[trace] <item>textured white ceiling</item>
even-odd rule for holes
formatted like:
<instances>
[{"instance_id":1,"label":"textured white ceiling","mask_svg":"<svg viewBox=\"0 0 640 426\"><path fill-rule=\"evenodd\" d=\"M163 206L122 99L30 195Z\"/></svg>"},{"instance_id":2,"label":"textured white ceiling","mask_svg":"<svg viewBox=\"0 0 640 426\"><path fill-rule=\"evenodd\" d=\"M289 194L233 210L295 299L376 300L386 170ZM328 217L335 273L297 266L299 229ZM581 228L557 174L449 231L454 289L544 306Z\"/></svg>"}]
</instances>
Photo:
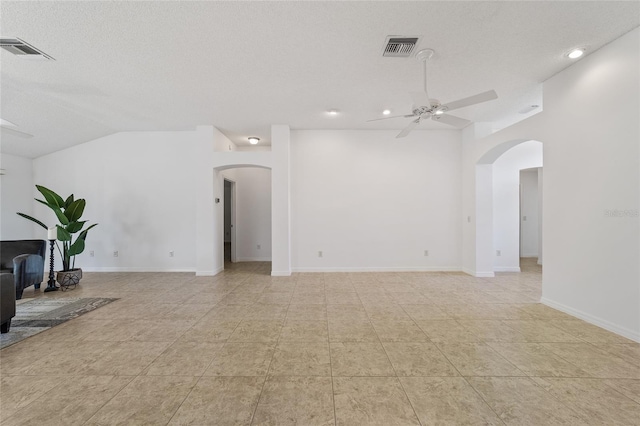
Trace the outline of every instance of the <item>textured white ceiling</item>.
<instances>
[{"instance_id":1,"label":"textured white ceiling","mask_svg":"<svg viewBox=\"0 0 640 426\"><path fill-rule=\"evenodd\" d=\"M429 93L444 103L491 89L498 91L499 100L459 110L454 114L475 121L490 121L499 127L524 117L516 112L530 104L542 104L540 83L572 63L562 55L573 46L587 46L589 53L640 25L640 3L603 1L573 2L94 2L15 2L2 0L0 7L1 36L20 37L57 59L49 62L25 61L2 50L0 116L20 126L20 130L35 135L30 140L2 134L2 153L35 157L119 131L193 129L195 125L214 124L236 143L244 144L248 136L255 135L268 143L271 124L288 124L294 129L400 129L408 123L403 119L366 123L387 107L397 114L410 113L411 100L407 92L421 90L421 64L413 58L382 58L382 48L387 35L421 35L420 48L432 47L437 53L429 63ZM421 128L451 128L441 123L427 122ZM333 108L341 111L337 117L328 117L324 111Z\"/></svg>"}]
</instances>

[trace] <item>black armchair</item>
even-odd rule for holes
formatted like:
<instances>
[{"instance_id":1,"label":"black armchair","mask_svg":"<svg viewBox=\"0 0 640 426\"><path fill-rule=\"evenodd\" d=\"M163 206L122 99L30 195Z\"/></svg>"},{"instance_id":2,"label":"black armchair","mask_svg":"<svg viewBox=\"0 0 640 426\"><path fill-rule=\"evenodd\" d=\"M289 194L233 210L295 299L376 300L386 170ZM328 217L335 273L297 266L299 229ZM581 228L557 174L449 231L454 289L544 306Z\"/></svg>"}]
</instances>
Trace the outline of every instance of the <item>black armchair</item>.
<instances>
[{"instance_id":1,"label":"black armchair","mask_svg":"<svg viewBox=\"0 0 640 426\"><path fill-rule=\"evenodd\" d=\"M15 298L19 300L22 296L24 289L29 286L34 285L36 289L40 288L40 285L44 279L44 264L46 249L46 240L19 240L15 241L0 241L0 272L13 274L15 289Z\"/></svg>"},{"instance_id":2,"label":"black armchair","mask_svg":"<svg viewBox=\"0 0 640 426\"><path fill-rule=\"evenodd\" d=\"M7 273L2 273L0 276L0 332L4 334L9 331L12 318L15 316L16 310L16 299L13 274Z\"/></svg>"}]
</instances>

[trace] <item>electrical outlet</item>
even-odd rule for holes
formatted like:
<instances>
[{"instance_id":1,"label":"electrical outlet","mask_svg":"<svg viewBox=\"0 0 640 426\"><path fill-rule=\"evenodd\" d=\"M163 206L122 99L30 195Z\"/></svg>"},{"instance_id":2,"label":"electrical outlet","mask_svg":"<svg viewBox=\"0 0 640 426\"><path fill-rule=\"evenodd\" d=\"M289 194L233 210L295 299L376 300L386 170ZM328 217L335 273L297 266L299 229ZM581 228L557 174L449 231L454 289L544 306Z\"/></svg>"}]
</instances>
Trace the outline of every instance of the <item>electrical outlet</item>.
<instances>
[{"instance_id":1,"label":"electrical outlet","mask_svg":"<svg viewBox=\"0 0 640 426\"><path fill-rule=\"evenodd\" d=\"M318 251L318 257L321 258L323 257L323 253L322 251Z\"/></svg>"},{"instance_id":2,"label":"electrical outlet","mask_svg":"<svg viewBox=\"0 0 640 426\"><path fill-rule=\"evenodd\" d=\"M94 257L94 252L92 249L89 253L90 258L91 257Z\"/></svg>"},{"instance_id":3,"label":"electrical outlet","mask_svg":"<svg viewBox=\"0 0 640 426\"><path fill-rule=\"evenodd\" d=\"M501 256L501 250L496 250L496 256Z\"/></svg>"},{"instance_id":4,"label":"electrical outlet","mask_svg":"<svg viewBox=\"0 0 640 426\"><path fill-rule=\"evenodd\" d=\"M471 221L471 216L467 216L467 222L470 223Z\"/></svg>"},{"instance_id":5,"label":"electrical outlet","mask_svg":"<svg viewBox=\"0 0 640 426\"><path fill-rule=\"evenodd\" d=\"M258 251L259 250L261 249L261 245L259 243L257 246Z\"/></svg>"},{"instance_id":6,"label":"electrical outlet","mask_svg":"<svg viewBox=\"0 0 640 426\"><path fill-rule=\"evenodd\" d=\"M113 251L113 257L118 257L119 255L119 251L115 250L117 251Z\"/></svg>"},{"instance_id":7,"label":"electrical outlet","mask_svg":"<svg viewBox=\"0 0 640 426\"><path fill-rule=\"evenodd\" d=\"M527 221L527 216L523 216L523 221Z\"/></svg>"},{"instance_id":8,"label":"electrical outlet","mask_svg":"<svg viewBox=\"0 0 640 426\"><path fill-rule=\"evenodd\" d=\"M428 250L424 250L424 256L429 256L429 251Z\"/></svg>"},{"instance_id":9,"label":"electrical outlet","mask_svg":"<svg viewBox=\"0 0 640 426\"><path fill-rule=\"evenodd\" d=\"M169 251L169 257L174 257L174 251Z\"/></svg>"}]
</instances>

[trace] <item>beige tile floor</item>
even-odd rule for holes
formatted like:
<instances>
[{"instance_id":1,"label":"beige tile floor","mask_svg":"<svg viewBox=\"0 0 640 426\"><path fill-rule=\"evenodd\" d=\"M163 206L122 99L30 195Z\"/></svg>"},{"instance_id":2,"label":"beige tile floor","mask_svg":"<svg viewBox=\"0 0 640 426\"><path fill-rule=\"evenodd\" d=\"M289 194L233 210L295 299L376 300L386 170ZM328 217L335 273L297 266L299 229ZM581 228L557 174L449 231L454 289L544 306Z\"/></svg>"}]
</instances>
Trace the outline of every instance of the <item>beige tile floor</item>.
<instances>
[{"instance_id":1,"label":"beige tile floor","mask_svg":"<svg viewBox=\"0 0 640 426\"><path fill-rule=\"evenodd\" d=\"M534 263L524 263L522 273L503 273L494 278L474 278L461 273L369 273L295 274L291 277L269 277L269 263L236 264L214 278L184 273L87 273L78 290L45 294L28 289L24 297L116 297L120 300L0 351L0 422L4 425L179 425L382 425L481 424L556 425L640 425L640 345L537 303L541 292L541 272Z\"/></svg>"}]
</instances>

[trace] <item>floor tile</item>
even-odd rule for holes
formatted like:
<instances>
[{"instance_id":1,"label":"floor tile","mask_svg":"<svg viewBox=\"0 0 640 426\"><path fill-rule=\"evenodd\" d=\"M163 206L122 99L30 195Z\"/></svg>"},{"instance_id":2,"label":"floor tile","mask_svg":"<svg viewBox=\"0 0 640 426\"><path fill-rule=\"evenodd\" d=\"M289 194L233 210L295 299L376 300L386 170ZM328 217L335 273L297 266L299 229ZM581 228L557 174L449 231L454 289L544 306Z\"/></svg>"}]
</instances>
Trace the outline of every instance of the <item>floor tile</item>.
<instances>
[{"instance_id":1,"label":"floor tile","mask_svg":"<svg viewBox=\"0 0 640 426\"><path fill-rule=\"evenodd\" d=\"M169 425L190 425L194 424L205 425L250 425L265 379L261 377L202 377L198 382L171 419Z\"/></svg>"},{"instance_id":2,"label":"floor tile","mask_svg":"<svg viewBox=\"0 0 640 426\"><path fill-rule=\"evenodd\" d=\"M403 377L399 379L422 425L502 425L502 422L465 379L456 377Z\"/></svg>"},{"instance_id":3,"label":"floor tile","mask_svg":"<svg viewBox=\"0 0 640 426\"><path fill-rule=\"evenodd\" d=\"M336 421L336 425L344 426L373 425L416 425L420 424L408 399L397 378L389 377L334 377L333 385Z\"/></svg>"},{"instance_id":4,"label":"floor tile","mask_svg":"<svg viewBox=\"0 0 640 426\"><path fill-rule=\"evenodd\" d=\"M594 346L627 362L636 365L640 365L640 343L623 344L599 343L595 343Z\"/></svg>"},{"instance_id":5,"label":"floor tile","mask_svg":"<svg viewBox=\"0 0 640 426\"><path fill-rule=\"evenodd\" d=\"M327 307L324 305L307 305L300 304L296 305L289 305L286 317L287 320L299 320L316 321L318 320L323 321L327 321Z\"/></svg>"},{"instance_id":6,"label":"floor tile","mask_svg":"<svg viewBox=\"0 0 640 426\"><path fill-rule=\"evenodd\" d=\"M184 340L178 340L168 348L145 369L145 375L165 375L188 376L201 376L212 361L216 354L224 345L223 343L199 342Z\"/></svg>"},{"instance_id":7,"label":"floor tile","mask_svg":"<svg viewBox=\"0 0 640 426\"><path fill-rule=\"evenodd\" d=\"M329 342L378 342L379 340L374 328L369 321L350 321L342 320L336 321L328 320L329 338Z\"/></svg>"},{"instance_id":8,"label":"floor tile","mask_svg":"<svg viewBox=\"0 0 640 426\"><path fill-rule=\"evenodd\" d=\"M455 368L433 343L420 342L412 343L390 342L383 342L383 346L389 358L397 376L460 376Z\"/></svg>"},{"instance_id":9,"label":"floor tile","mask_svg":"<svg viewBox=\"0 0 640 426\"><path fill-rule=\"evenodd\" d=\"M587 425L578 415L578 414L560 402L552 395L528 378L504 377L473 377L466 379L479 393L484 400L506 425Z\"/></svg>"},{"instance_id":10,"label":"floor tile","mask_svg":"<svg viewBox=\"0 0 640 426\"><path fill-rule=\"evenodd\" d=\"M280 335L283 325L283 321L269 321L247 320L243 320L238 325L227 341L232 342L276 342Z\"/></svg>"},{"instance_id":11,"label":"floor tile","mask_svg":"<svg viewBox=\"0 0 640 426\"><path fill-rule=\"evenodd\" d=\"M393 342L425 342L430 340L423 331L412 321L387 321L373 320L372 324L380 340L384 342L386 341Z\"/></svg>"},{"instance_id":12,"label":"floor tile","mask_svg":"<svg viewBox=\"0 0 640 426\"><path fill-rule=\"evenodd\" d=\"M433 320L437 320L452 319L444 310L440 309L437 305L429 304L401 304L402 309L415 321Z\"/></svg>"},{"instance_id":13,"label":"floor tile","mask_svg":"<svg viewBox=\"0 0 640 426\"><path fill-rule=\"evenodd\" d=\"M606 379L604 382L612 388L626 396L640 405L640 379Z\"/></svg>"},{"instance_id":14,"label":"floor tile","mask_svg":"<svg viewBox=\"0 0 640 426\"><path fill-rule=\"evenodd\" d=\"M542 320L504 320L503 323L508 327L523 335L526 341L536 343L559 342L574 342L578 343L583 341L581 339L554 326L553 322Z\"/></svg>"},{"instance_id":15,"label":"floor tile","mask_svg":"<svg viewBox=\"0 0 640 426\"><path fill-rule=\"evenodd\" d=\"M240 322L240 320L208 319L202 319L189 329L179 338L183 340L196 341L203 341L215 343L216 342L226 342L234 331Z\"/></svg>"},{"instance_id":16,"label":"floor tile","mask_svg":"<svg viewBox=\"0 0 640 426\"><path fill-rule=\"evenodd\" d=\"M518 368L522 372L529 376L552 377L591 377L588 373L573 365L540 344L532 343L488 343L489 346Z\"/></svg>"},{"instance_id":17,"label":"floor tile","mask_svg":"<svg viewBox=\"0 0 640 426\"><path fill-rule=\"evenodd\" d=\"M640 421L640 405L607 385L605 381L601 379L549 378L537 378L536 382L555 397L558 401L574 410L586 423L613 425L631 425Z\"/></svg>"},{"instance_id":18,"label":"floor tile","mask_svg":"<svg viewBox=\"0 0 640 426\"><path fill-rule=\"evenodd\" d=\"M360 343L345 342L341 343L331 343L330 346L332 374L335 376L395 376L395 373L383 347L380 343Z\"/></svg>"},{"instance_id":19,"label":"floor tile","mask_svg":"<svg viewBox=\"0 0 640 426\"><path fill-rule=\"evenodd\" d=\"M269 375L280 376L331 376L331 365L329 347L328 343L309 343L287 342L280 342L277 347L274 354L269 371Z\"/></svg>"},{"instance_id":20,"label":"floor tile","mask_svg":"<svg viewBox=\"0 0 640 426\"><path fill-rule=\"evenodd\" d=\"M443 352L446 357L463 376L523 376L524 374L490 347L482 343L438 343L437 346Z\"/></svg>"},{"instance_id":21,"label":"floor tile","mask_svg":"<svg viewBox=\"0 0 640 426\"><path fill-rule=\"evenodd\" d=\"M165 376L139 376L132 381L113 398L103 406L87 421L86 425L142 424L166 424L171 418L197 382L197 378L193 377Z\"/></svg>"},{"instance_id":22,"label":"floor tile","mask_svg":"<svg viewBox=\"0 0 640 426\"><path fill-rule=\"evenodd\" d=\"M226 343L223 348L219 350L206 370L204 376L266 376L275 348L275 343Z\"/></svg>"},{"instance_id":23,"label":"floor tile","mask_svg":"<svg viewBox=\"0 0 640 426\"><path fill-rule=\"evenodd\" d=\"M458 272L356 273L296 273L289 277L271 277L269 262L234 263L216 277L199 277L186 273L88 273L75 293L26 292L26 297L114 297L120 300L8 347L0 352L0 423L5 424L195 424L381 424L447 424L633 424L640 401L640 345L534 301L541 297L541 269L524 261L522 273L499 273L493 278L476 278ZM33 353L42 355L33 363Z\"/></svg>"},{"instance_id":24,"label":"floor tile","mask_svg":"<svg viewBox=\"0 0 640 426\"><path fill-rule=\"evenodd\" d=\"M252 425L303 425L307 426L322 425L335 425L331 377L269 377L264 386L253 420Z\"/></svg>"},{"instance_id":25,"label":"floor tile","mask_svg":"<svg viewBox=\"0 0 640 426\"><path fill-rule=\"evenodd\" d=\"M611 355L595 346L588 343L544 343L544 347L552 351L552 352L585 371L593 377L602 378L625 378L640 379L640 365L629 363L622 359Z\"/></svg>"},{"instance_id":26,"label":"floor tile","mask_svg":"<svg viewBox=\"0 0 640 426\"><path fill-rule=\"evenodd\" d=\"M58 380L55 386L44 395L27 405L20 407L14 414L3 421L2 425L37 425L54 424L67 425L84 424L90 418L106 403L132 381L133 377L97 376L67 376Z\"/></svg>"},{"instance_id":27,"label":"floor tile","mask_svg":"<svg viewBox=\"0 0 640 426\"><path fill-rule=\"evenodd\" d=\"M328 342L328 326L326 321L314 321L292 320L287 320L285 323L280 336L280 341L303 342Z\"/></svg>"},{"instance_id":28,"label":"floor tile","mask_svg":"<svg viewBox=\"0 0 640 426\"><path fill-rule=\"evenodd\" d=\"M455 320L431 320L429 321L416 321L417 325L424 331L431 341L436 342L479 342L482 340Z\"/></svg>"}]
</instances>

